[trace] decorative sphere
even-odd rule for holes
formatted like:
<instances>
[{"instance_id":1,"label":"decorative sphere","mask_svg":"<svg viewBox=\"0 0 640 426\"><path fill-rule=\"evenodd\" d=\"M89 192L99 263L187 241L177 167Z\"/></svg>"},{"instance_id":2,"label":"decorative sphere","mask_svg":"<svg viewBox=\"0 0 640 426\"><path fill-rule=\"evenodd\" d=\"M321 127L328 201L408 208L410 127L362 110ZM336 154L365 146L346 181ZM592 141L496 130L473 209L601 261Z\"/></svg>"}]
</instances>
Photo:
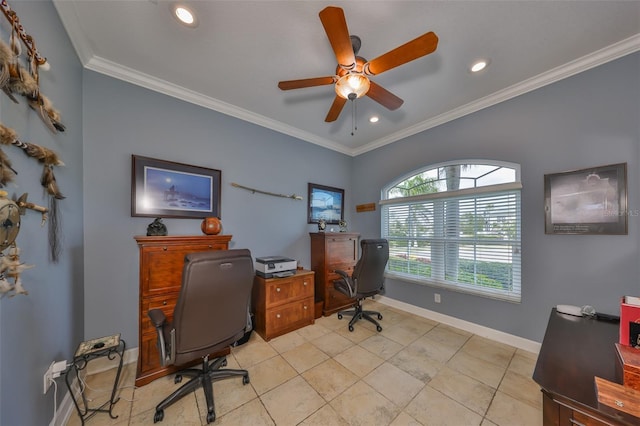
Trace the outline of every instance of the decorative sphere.
<instances>
[{"instance_id":1,"label":"decorative sphere","mask_svg":"<svg viewBox=\"0 0 640 426\"><path fill-rule=\"evenodd\" d=\"M216 217L208 217L203 219L201 226L202 232L207 235L216 235L220 233L222 229L221 220Z\"/></svg>"}]
</instances>

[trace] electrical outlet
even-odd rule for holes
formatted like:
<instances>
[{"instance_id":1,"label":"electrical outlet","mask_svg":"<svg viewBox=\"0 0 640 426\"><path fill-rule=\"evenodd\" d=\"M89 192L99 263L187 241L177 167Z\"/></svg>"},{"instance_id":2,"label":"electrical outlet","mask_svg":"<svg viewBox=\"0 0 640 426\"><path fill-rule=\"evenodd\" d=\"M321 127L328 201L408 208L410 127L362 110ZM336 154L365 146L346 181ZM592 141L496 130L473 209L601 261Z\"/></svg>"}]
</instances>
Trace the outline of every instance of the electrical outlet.
<instances>
[{"instance_id":1,"label":"electrical outlet","mask_svg":"<svg viewBox=\"0 0 640 426\"><path fill-rule=\"evenodd\" d=\"M55 362L55 361L50 364L50 365L47 370L44 374L43 379L43 394L46 394L49 388L51 387L53 379L53 373Z\"/></svg>"},{"instance_id":2,"label":"electrical outlet","mask_svg":"<svg viewBox=\"0 0 640 426\"><path fill-rule=\"evenodd\" d=\"M440 294L436 293L434 295L434 299L435 303L441 303L441 298Z\"/></svg>"}]
</instances>

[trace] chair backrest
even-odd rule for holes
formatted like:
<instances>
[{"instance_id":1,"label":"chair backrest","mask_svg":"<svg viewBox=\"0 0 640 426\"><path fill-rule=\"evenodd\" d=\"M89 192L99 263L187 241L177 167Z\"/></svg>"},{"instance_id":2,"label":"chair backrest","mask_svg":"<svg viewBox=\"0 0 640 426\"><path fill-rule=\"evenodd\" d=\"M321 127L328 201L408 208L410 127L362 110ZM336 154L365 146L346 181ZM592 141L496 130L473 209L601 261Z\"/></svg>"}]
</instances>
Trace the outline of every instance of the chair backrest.
<instances>
[{"instance_id":1,"label":"chair backrest","mask_svg":"<svg viewBox=\"0 0 640 426\"><path fill-rule=\"evenodd\" d=\"M388 241L384 239L361 239L361 255L353 270L352 277L355 283L356 289L356 297L367 297L379 293L384 287L384 272L389 256L389 250Z\"/></svg>"},{"instance_id":2,"label":"chair backrest","mask_svg":"<svg viewBox=\"0 0 640 426\"><path fill-rule=\"evenodd\" d=\"M186 255L180 293L174 311L173 326L176 337L176 355L175 364L180 365L229 346L243 337L248 321L248 311L255 272L250 251L246 249L236 249L193 253Z\"/></svg>"}]
</instances>

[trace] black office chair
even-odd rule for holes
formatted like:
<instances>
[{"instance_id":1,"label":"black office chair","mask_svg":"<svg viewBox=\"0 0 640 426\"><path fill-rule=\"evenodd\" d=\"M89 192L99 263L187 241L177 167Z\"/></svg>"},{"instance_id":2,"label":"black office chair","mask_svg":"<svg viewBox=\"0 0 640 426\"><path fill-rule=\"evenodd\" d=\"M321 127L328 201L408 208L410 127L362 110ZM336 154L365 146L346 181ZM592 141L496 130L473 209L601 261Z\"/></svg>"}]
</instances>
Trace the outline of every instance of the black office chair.
<instances>
[{"instance_id":1,"label":"black office chair","mask_svg":"<svg viewBox=\"0 0 640 426\"><path fill-rule=\"evenodd\" d=\"M173 365L183 365L202 357L202 369L187 369L179 371L175 378L175 383L181 382L183 375L193 378L156 406L154 423L164 419L164 409L202 385L207 403L207 424L216 419L213 397L212 382L237 376L243 376L243 384L249 383L249 376L247 370L221 369L227 365L226 356L209 361L209 355L232 345L244 336L248 325L248 313L254 276L254 268L250 251L246 249L192 253L186 256L180 293L174 311L173 323L168 322L163 312L158 309L150 310L148 314L158 333L158 348L160 353L162 366Z\"/></svg>"},{"instance_id":2,"label":"black office chair","mask_svg":"<svg viewBox=\"0 0 640 426\"><path fill-rule=\"evenodd\" d=\"M376 325L377 331L382 331L382 326L371 316L376 315L378 320L382 320L382 315L375 311L365 311L362 304L364 299L379 294L384 294L384 272L389 256L388 240L383 239L362 239L361 244L361 256L355 266L351 277L345 271L335 270L342 277L334 282L334 288L344 294L352 298L356 298L353 310L337 312L338 318L342 319L343 315L349 315L353 316L349 323L349 332L354 330L353 324L361 319L365 319Z\"/></svg>"}]
</instances>

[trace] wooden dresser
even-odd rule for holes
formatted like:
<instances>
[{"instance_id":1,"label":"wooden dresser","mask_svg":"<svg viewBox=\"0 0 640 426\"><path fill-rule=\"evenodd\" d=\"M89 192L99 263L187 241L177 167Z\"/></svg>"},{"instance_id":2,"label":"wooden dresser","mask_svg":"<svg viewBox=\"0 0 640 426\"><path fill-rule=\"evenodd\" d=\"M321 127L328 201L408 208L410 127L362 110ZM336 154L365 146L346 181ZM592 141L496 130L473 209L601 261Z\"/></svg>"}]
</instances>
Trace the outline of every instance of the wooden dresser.
<instances>
[{"instance_id":1,"label":"wooden dresser","mask_svg":"<svg viewBox=\"0 0 640 426\"><path fill-rule=\"evenodd\" d=\"M583 425L594 426L617 425L640 425L640 418L625 413L599 403L595 388L594 377L597 376L615 383L622 383L615 346L619 336L619 323L598 320L585 317L578 317L557 313L554 307L551 313L532 378L542 387L543 413L543 426L560 426Z\"/></svg>"},{"instance_id":2,"label":"wooden dresser","mask_svg":"<svg viewBox=\"0 0 640 426\"><path fill-rule=\"evenodd\" d=\"M341 310L350 308L356 301L335 290L333 281L340 277L334 270L342 270L351 275L358 258L359 233L341 233L320 232L310 233L311 241L311 268L315 273L315 287L316 301L323 301L323 314L327 316Z\"/></svg>"},{"instance_id":3,"label":"wooden dresser","mask_svg":"<svg viewBox=\"0 0 640 426\"><path fill-rule=\"evenodd\" d=\"M227 250L231 235L199 236L138 236L134 237L139 247L139 350L135 386L141 386L161 377L181 369L173 366L164 368L160 366L160 360L157 348L157 334L147 314L150 309L162 309L168 320L172 320L174 308L180 291L185 256L189 253L213 250ZM215 355L222 355L230 353L228 349Z\"/></svg>"},{"instance_id":4,"label":"wooden dresser","mask_svg":"<svg viewBox=\"0 0 640 426\"><path fill-rule=\"evenodd\" d=\"M273 338L305 326L314 323L314 271L297 270L294 276L283 278L263 278L256 275L252 293L252 305L254 312L254 330L267 341Z\"/></svg>"}]
</instances>

